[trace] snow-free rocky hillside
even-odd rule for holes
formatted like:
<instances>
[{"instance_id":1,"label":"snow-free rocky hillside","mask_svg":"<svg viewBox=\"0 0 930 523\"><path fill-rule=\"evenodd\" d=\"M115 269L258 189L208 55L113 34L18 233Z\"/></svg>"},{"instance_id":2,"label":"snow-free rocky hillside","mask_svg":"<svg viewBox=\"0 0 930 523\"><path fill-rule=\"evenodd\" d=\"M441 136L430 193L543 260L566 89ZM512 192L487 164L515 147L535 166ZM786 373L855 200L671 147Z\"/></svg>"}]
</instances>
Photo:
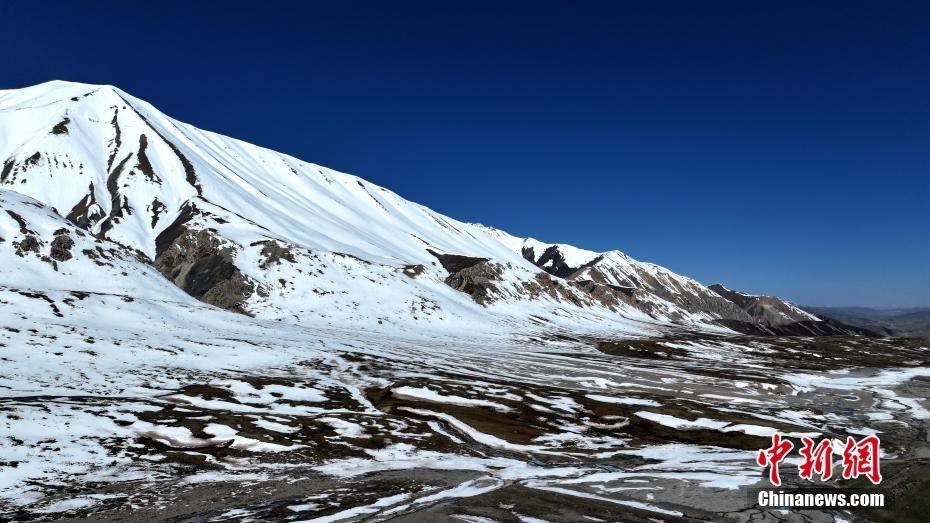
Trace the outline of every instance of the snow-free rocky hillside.
<instances>
[{"instance_id":1,"label":"snow-free rocky hillside","mask_svg":"<svg viewBox=\"0 0 930 523\"><path fill-rule=\"evenodd\" d=\"M638 262L618 251L598 253L514 237L499 230L452 220L359 178L181 123L117 88L55 81L23 89L0 91L0 175L3 272L11 284L40 288L98 291L119 288L123 294L160 293L166 299L177 299L180 294L154 271L202 302L262 318L297 323L329 324L378 330L445 329L493 330L508 326L638 331L651 324L674 322L718 331L720 320L754 323L755 317L731 300L697 282L653 264Z\"/></svg>"}]
</instances>

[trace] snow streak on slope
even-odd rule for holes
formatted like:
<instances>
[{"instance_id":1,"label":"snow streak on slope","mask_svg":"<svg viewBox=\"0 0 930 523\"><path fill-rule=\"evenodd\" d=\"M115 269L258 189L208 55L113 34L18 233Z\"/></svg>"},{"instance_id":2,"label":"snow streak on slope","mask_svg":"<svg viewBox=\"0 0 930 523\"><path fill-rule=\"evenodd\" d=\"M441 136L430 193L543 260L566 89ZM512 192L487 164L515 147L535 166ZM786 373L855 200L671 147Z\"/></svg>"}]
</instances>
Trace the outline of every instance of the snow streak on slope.
<instances>
[{"instance_id":1,"label":"snow streak on slope","mask_svg":"<svg viewBox=\"0 0 930 523\"><path fill-rule=\"evenodd\" d=\"M640 264L617 252L600 254L562 245L548 267L526 258L527 248L544 249L541 241L516 239L498 230L450 219L358 178L175 121L148 104L110 86L51 82L30 88L0 92L0 150L2 186L31 197L95 235L139 252L180 288L202 301L265 318L371 326L374 320L382 329L435 328L500 328L500 324L525 324L544 318L554 326L602 325L677 321L699 325L740 314L722 307L703 307L709 298L726 301L696 282L649 264ZM573 266L593 264L583 276L553 273L556 262Z\"/></svg>"}]
</instances>

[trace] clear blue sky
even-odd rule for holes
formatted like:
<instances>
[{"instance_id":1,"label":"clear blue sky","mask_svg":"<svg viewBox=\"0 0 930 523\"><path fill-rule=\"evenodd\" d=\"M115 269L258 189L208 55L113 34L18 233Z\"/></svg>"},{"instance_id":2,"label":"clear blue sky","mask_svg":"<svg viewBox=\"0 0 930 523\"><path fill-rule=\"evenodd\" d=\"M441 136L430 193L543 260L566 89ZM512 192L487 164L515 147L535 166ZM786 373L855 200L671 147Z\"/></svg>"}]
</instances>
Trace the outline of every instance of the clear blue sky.
<instances>
[{"instance_id":1,"label":"clear blue sky","mask_svg":"<svg viewBox=\"0 0 930 523\"><path fill-rule=\"evenodd\" d=\"M19 87L53 79L115 84L179 119L363 177L456 218L501 227L513 233L600 250L615 248L710 283L718 281L753 292L775 293L803 303L821 305L930 305L930 6L925 2L428 2L319 2L311 6L273 2L146 2L20 2L0 1L0 88Z\"/></svg>"}]
</instances>

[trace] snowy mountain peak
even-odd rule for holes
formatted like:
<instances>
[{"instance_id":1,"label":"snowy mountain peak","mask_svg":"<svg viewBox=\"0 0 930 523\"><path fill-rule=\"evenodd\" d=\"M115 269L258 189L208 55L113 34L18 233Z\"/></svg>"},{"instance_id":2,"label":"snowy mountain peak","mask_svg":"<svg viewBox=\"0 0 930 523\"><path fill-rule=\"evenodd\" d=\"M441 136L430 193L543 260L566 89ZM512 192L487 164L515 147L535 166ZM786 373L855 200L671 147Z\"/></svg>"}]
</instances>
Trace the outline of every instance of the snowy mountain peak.
<instances>
[{"instance_id":1,"label":"snowy mountain peak","mask_svg":"<svg viewBox=\"0 0 930 523\"><path fill-rule=\"evenodd\" d=\"M646 324L681 322L709 329L720 319L752 321L748 313L717 292L657 265L639 262L616 250L603 253L513 236L495 228L453 220L362 179L179 122L115 87L55 81L23 89L0 91L0 187L32 199L101 242L132 254L136 262L157 269L168 281L201 301L239 312L298 323L348 324L380 328L442 328L463 323L492 330L502 324L536 326L543 317L548 326L636 331ZM83 278L111 278L112 267L98 266ZM9 243L2 245L13 266L31 254L12 251ZM36 237L38 243L53 239Z\"/></svg>"}]
</instances>

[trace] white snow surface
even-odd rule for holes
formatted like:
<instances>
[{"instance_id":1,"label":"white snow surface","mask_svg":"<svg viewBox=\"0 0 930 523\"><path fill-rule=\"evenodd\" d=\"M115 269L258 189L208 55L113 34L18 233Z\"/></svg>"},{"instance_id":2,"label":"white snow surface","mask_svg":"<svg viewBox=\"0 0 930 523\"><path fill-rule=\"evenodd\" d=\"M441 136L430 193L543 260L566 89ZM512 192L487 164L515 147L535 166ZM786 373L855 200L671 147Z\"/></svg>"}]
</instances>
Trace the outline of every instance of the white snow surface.
<instances>
[{"instance_id":1,"label":"white snow surface","mask_svg":"<svg viewBox=\"0 0 930 523\"><path fill-rule=\"evenodd\" d=\"M713 330L714 314L684 310L668 300L683 288L717 300L716 295L701 284L655 265L636 261L617 251L599 253L555 243L568 265L581 266L597 260L610 285L638 287L622 276L648 274L669 289L663 298L644 286L642 300L655 306L648 312L622 302L605 305L571 285L562 285L559 293L529 291L542 271L520 253L528 245L540 254L549 245L531 238L517 238L499 230L446 217L365 180L179 122L116 87L55 81L23 89L0 91L0 156L4 171L0 188L14 191L45 206L41 236L51 242L49 227L59 227L54 215L93 215L87 230L151 261L158 255L157 238L178 222L193 230L210 229L234 255L235 266L257 286L242 308L254 316L294 323L351 326L387 332L438 329L498 330L503 325L536 325L542 317L554 327L589 330L609 325L614 332L642 333L654 330L653 325L674 320ZM502 270L488 303L482 305L444 283L448 273L429 251L488 259ZM20 274L32 272L27 281L47 289L49 280L61 280L55 288L74 290L81 284L99 291L120 283L112 274L152 271L141 264L126 271L93 271L78 257L58 264L60 275L51 275L48 269L6 264L6 282L20 281ZM271 244L289 250L290 258L269 261L263 250ZM161 284L166 297L177 298L178 291ZM412 276L403 270L420 266L422 273ZM17 225L3 217L8 235ZM192 208L197 211L192 218L184 213ZM8 201L22 196L3 196Z\"/></svg>"}]
</instances>

